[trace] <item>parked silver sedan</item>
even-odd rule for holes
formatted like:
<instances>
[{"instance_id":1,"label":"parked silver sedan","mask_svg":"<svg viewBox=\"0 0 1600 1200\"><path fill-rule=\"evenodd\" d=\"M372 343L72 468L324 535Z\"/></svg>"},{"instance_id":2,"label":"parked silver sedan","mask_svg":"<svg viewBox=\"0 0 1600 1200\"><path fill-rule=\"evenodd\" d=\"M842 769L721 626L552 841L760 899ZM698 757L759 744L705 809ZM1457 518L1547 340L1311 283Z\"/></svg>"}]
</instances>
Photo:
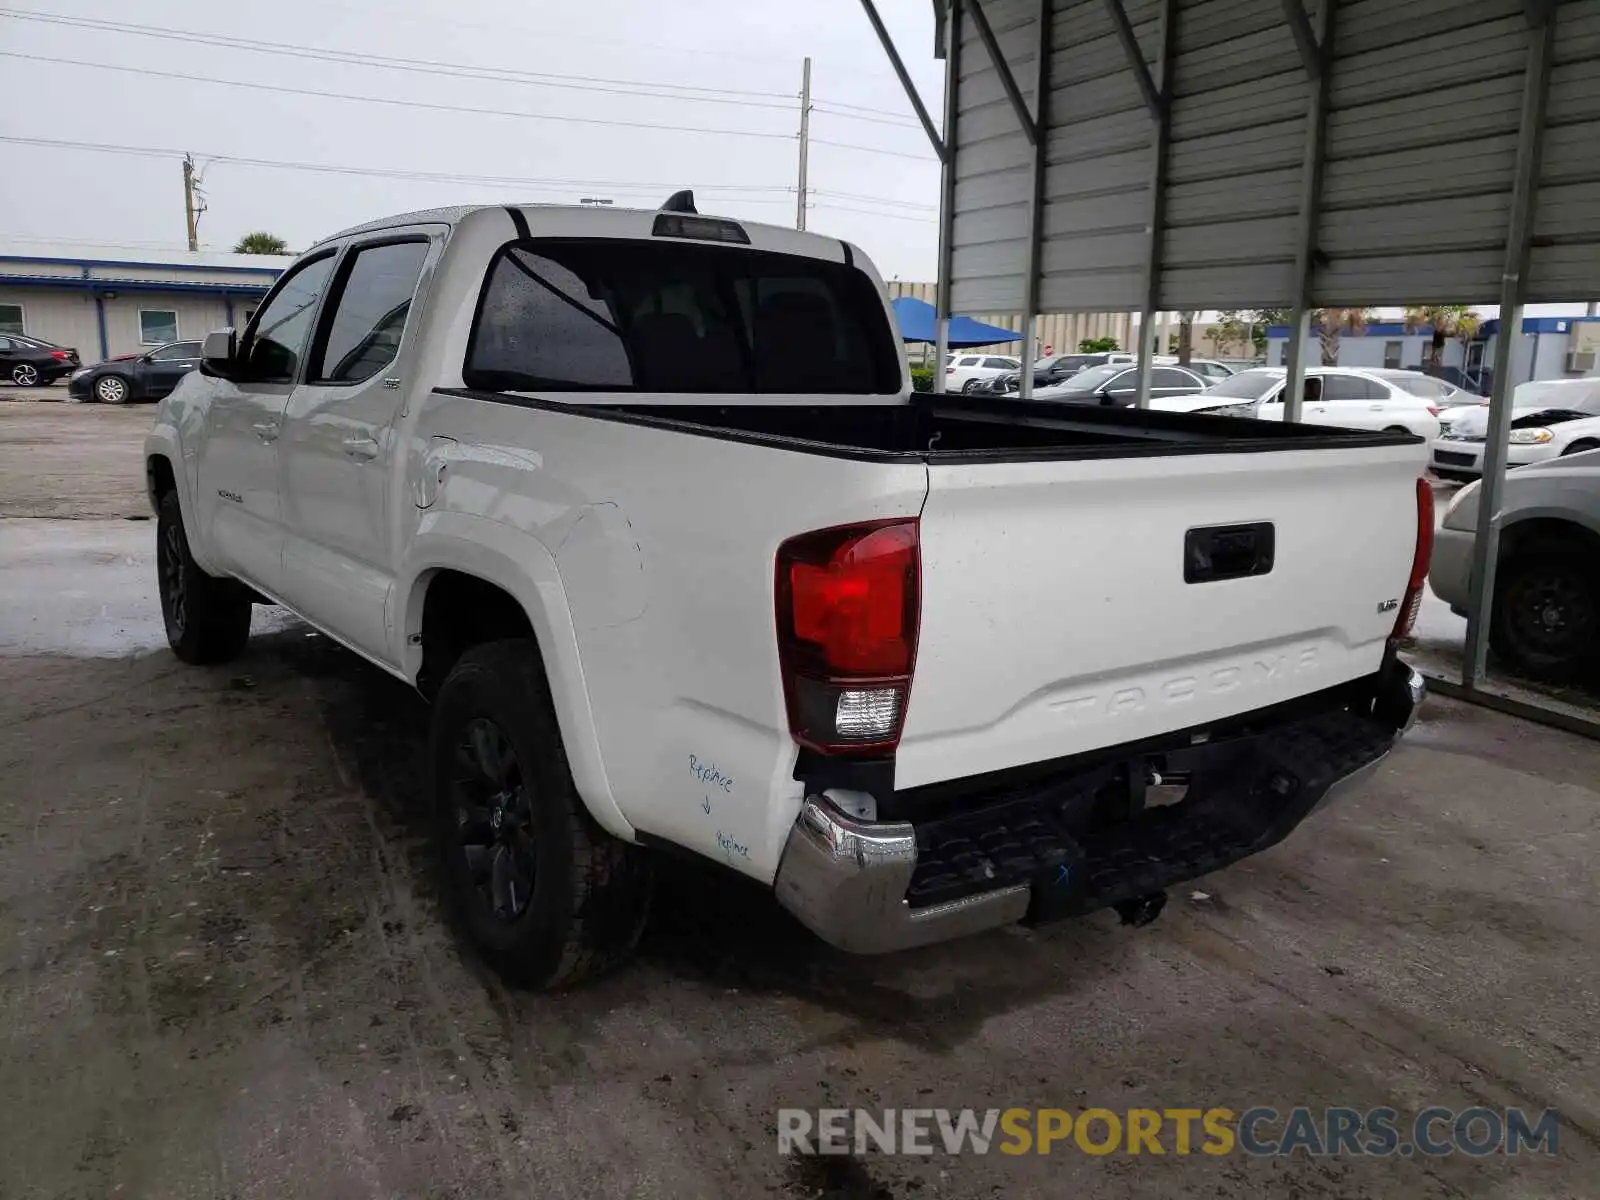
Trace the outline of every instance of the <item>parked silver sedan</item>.
<instances>
[{"instance_id":1,"label":"parked silver sedan","mask_svg":"<svg viewBox=\"0 0 1600 1200\"><path fill-rule=\"evenodd\" d=\"M1598 449L1524 466L1506 476L1502 509L1504 514L1491 623L1491 645L1500 661L1526 676L1554 681L1600 678L1600 453ZM1451 502L1436 533L1430 567L1429 586L1457 613L1464 616L1470 599L1472 558L1481 485L1474 483L1462 488Z\"/></svg>"}]
</instances>

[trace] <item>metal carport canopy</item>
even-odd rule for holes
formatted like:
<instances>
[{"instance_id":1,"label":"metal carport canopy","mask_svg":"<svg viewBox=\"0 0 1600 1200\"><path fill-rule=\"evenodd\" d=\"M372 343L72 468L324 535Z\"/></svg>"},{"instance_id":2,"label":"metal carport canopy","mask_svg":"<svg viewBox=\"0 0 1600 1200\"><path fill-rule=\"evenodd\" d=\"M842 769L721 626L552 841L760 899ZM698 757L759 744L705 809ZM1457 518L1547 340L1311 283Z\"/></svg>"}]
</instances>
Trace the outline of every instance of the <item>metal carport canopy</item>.
<instances>
[{"instance_id":1,"label":"metal carport canopy","mask_svg":"<svg viewBox=\"0 0 1600 1200\"><path fill-rule=\"evenodd\" d=\"M946 61L943 129L929 118L871 1L861 0L942 162L938 309L1023 313L1137 308L1142 311L1140 403L1148 397L1153 313L1170 310L1286 307L1295 312L1288 362L1290 419L1297 419L1311 313L1315 308L1498 302L1507 328L1519 327L1523 302L1577 300L1600 290L1600 0L934 0L936 55ZM1499 501L1510 417L1508 337L1498 341L1474 585L1492 595ZM1469 624L1468 685L1483 671L1486 633L1479 603Z\"/></svg>"}]
</instances>

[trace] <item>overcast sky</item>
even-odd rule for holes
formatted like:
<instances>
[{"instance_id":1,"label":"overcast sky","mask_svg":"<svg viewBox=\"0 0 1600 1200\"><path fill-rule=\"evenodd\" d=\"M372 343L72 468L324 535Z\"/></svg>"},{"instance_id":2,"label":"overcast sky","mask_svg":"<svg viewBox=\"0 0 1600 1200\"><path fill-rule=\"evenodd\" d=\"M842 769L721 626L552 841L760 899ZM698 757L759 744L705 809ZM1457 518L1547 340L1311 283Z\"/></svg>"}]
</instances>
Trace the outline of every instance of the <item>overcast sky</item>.
<instances>
[{"instance_id":1,"label":"overcast sky","mask_svg":"<svg viewBox=\"0 0 1600 1200\"><path fill-rule=\"evenodd\" d=\"M679 0L671 5L635 0L289 0L239 5L176 0L13 0L0 17L0 135L142 149L193 151L201 166L208 210L200 221L202 247L228 250L243 232L266 228L298 248L347 225L395 212L461 202L574 201L592 195L652 208L679 186L694 186L702 210L792 226L794 222L801 61L813 57L810 228L850 239L870 252L886 278L932 280L935 266L938 166L857 0L815 0L783 4L745 0ZM180 159L0 142L0 237L184 246ZM878 0L932 112L940 112L941 66L934 58L930 0ZM248 41L547 77L546 82L395 69L90 27L107 23L169 30L196 38ZM396 172L507 178L527 183L459 182L320 173L230 162L228 157ZM535 114L540 118L407 107L162 77L157 72L436 105ZM657 126L646 128L577 122L574 118ZM19 19L21 12L87 25ZM618 94L596 87L668 94Z\"/></svg>"}]
</instances>

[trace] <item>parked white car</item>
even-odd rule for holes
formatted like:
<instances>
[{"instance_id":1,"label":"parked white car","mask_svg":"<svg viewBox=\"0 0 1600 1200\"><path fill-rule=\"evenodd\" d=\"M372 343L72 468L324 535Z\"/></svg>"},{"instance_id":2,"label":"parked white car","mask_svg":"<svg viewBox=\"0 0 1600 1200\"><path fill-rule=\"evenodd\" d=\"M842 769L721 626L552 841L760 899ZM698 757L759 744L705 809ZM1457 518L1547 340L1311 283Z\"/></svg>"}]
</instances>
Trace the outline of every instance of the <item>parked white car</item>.
<instances>
[{"instance_id":1,"label":"parked white car","mask_svg":"<svg viewBox=\"0 0 1600 1200\"><path fill-rule=\"evenodd\" d=\"M1014 357L995 355L956 354L947 359L945 370L945 391L968 393L974 390L978 385L998 376L1020 371L1020 360Z\"/></svg>"},{"instance_id":2,"label":"parked white car","mask_svg":"<svg viewBox=\"0 0 1600 1200\"><path fill-rule=\"evenodd\" d=\"M1600 677L1600 451L1599 447L1530 465L1507 476L1502 497L1502 527L1490 629L1492 649L1507 666L1531 677L1560 681ZM1478 516L1480 483L1461 488L1452 501L1435 536L1429 579L1434 593L1464 617L1470 597L1471 566Z\"/></svg>"},{"instance_id":3,"label":"parked white car","mask_svg":"<svg viewBox=\"0 0 1600 1200\"><path fill-rule=\"evenodd\" d=\"M208 334L202 363L161 404L145 446L160 598L169 644L183 662L222 662L244 650L255 602L278 602L432 701L430 793L443 894L479 951L509 974L538 986L567 984L625 957L646 919L656 852L694 856L753 879L821 937L851 952L903 950L1016 922L1113 908L1135 925L1153 918L1168 888L1272 846L1389 752L1418 711L1423 682L1395 653L1420 597L1433 522L1424 451L1406 438L1291 425L1239 432L1238 423L1178 415L914 396L884 285L865 253L835 238L701 215L681 193L661 212L531 205L436 210L376 221L323 240L286 268L245 329ZM1181 803L1145 809L1144 782L1158 772L1189 782Z\"/></svg>"},{"instance_id":4,"label":"parked white car","mask_svg":"<svg viewBox=\"0 0 1600 1200\"><path fill-rule=\"evenodd\" d=\"M1429 380L1419 373L1394 370L1329 367L1307 367L1302 415L1303 423L1347 428L1411 433L1431 441L1439 435L1438 405L1407 389L1414 379ZM1281 421L1284 413L1282 397L1286 375L1285 368L1251 368L1214 385L1198 395L1152 400L1152 407L1166 411L1209 413Z\"/></svg>"},{"instance_id":5,"label":"parked white car","mask_svg":"<svg viewBox=\"0 0 1600 1200\"><path fill-rule=\"evenodd\" d=\"M1600 379L1582 378L1570 380L1525 382L1514 389L1512 423L1507 452L1508 466L1521 466L1600 448ZM1486 403L1449 408L1441 418L1441 434L1433 446L1430 468L1441 477L1469 480L1481 477L1490 409Z\"/></svg>"}]
</instances>

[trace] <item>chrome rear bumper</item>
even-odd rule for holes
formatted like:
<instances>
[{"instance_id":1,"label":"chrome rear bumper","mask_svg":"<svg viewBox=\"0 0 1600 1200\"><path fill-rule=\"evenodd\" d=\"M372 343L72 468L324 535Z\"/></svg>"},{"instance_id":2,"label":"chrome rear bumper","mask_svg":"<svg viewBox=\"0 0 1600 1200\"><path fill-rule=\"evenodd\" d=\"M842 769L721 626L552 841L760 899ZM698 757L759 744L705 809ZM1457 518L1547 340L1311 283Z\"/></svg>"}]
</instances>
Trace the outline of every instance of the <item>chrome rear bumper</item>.
<instances>
[{"instance_id":1,"label":"chrome rear bumper","mask_svg":"<svg viewBox=\"0 0 1600 1200\"><path fill-rule=\"evenodd\" d=\"M855 954L886 953L959 937L1018 921L1028 912L1030 887L1020 884L925 908L911 909L906 897L918 856L913 825L902 822L864 822L845 815L824 796L807 796L788 839L774 887L779 902L826 942Z\"/></svg>"},{"instance_id":2,"label":"chrome rear bumper","mask_svg":"<svg viewBox=\"0 0 1600 1200\"><path fill-rule=\"evenodd\" d=\"M780 903L823 940L845 951L862 954L886 953L935 943L1015 923L1028 916L1034 899L1034 882L1011 879L955 899L913 907L907 898L918 863L917 828L905 821L865 821L845 814L824 795L811 795L805 798L788 838L773 887ZM1262 837L1225 861L1234 861L1276 842L1306 816L1359 786L1380 764L1395 740L1412 726L1426 692L1422 677L1413 669L1394 660L1384 672L1371 717L1360 718L1372 732L1356 761L1347 759L1278 821L1263 829ZM1215 860L1194 863L1187 876L1182 861L1168 864L1175 878L1191 878L1223 864Z\"/></svg>"}]
</instances>

